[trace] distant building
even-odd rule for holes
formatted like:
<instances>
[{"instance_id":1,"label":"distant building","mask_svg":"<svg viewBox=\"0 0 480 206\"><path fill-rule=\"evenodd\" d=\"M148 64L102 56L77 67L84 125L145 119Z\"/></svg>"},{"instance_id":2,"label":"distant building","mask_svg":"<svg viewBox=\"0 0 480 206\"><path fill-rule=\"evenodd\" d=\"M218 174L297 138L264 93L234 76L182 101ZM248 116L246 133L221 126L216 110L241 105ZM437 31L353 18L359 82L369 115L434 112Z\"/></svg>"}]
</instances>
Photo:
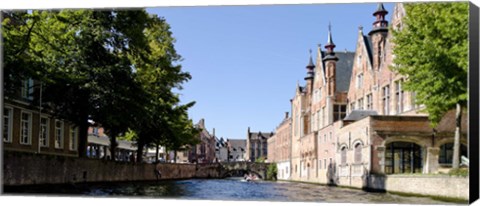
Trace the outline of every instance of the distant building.
<instances>
[{"instance_id":1,"label":"distant building","mask_svg":"<svg viewBox=\"0 0 480 206\"><path fill-rule=\"evenodd\" d=\"M227 141L226 141L222 138L224 137L220 138L215 137L216 142L215 153L215 161L213 162L227 162L228 160L228 148Z\"/></svg>"},{"instance_id":2,"label":"distant building","mask_svg":"<svg viewBox=\"0 0 480 206\"><path fill-rule=\"evenodd\" d=\"M215 158L215 155L216 143L214 135L215 135L215 131L213 128L213 134L209 133L205 126L205 120L201 119L196 125L197 128L201 129L200 133L197 138L200 140L200 143L194 146L192 146L188 155L188 162L206 163L210 163L214 162Z\"/></svg>"},{"instance_id":3,"label":"distant building","mask_svg":"<svg viewBox=\"0 0 480 206\"><path fill-rule=\"evenodd\" d=\"M87 158L104 159L110 159L114 157L116 161L135 161L131 159L136 157L137 146L135 146L134 142L122 140L116 140L118 145L113 156L110 147L110 138L104 133L104 128L96 124L92 124L88 130L88 140L86 154ZM144 160L146 161L149 159L147 158Z\"/></svg>"},{"instance_id":4,"label":"distant building","mask_svg":"<svg viewBox=\"0 0 480 206\"><path fill-rule=\"evenodd\" d=\"M227 149L228 155L228 161L230 162L245 161L244 154L245 156L246 150L246 140L238 139L228 139L227 141L228 151Z\"/></svg>"},{"instance_id":5,"label":"distant building","mask_svg":"<svg viewBox=\"0 0 480 206\"><path fill-rule=\"evenodd\" d=\"M267 146L267 142L268 138L269 138L275 134L273 132L269 133L255 132L250 132L250 127L248 127L246 143L247 145L247 155L246 160L249 161L253 162L259 158L261 157L266 158L267 158L268 151Z\"/></svg>"},{"instance_id":6,"label":"distant building","mask_svg":"<svg viewBox=\"0 0 480 206\"><path fill-rule=\"evenodd\" d=\"M275 134L267 140L268 144L268 154L267 158L268 162L275 163L277 164L277 179L289 179L290 175L290 170L291 166L290 162L291 156L291 134L292 136L291 127L291 119L287 111L285 117L276 129Z\"/></svg>"}]
</instances>

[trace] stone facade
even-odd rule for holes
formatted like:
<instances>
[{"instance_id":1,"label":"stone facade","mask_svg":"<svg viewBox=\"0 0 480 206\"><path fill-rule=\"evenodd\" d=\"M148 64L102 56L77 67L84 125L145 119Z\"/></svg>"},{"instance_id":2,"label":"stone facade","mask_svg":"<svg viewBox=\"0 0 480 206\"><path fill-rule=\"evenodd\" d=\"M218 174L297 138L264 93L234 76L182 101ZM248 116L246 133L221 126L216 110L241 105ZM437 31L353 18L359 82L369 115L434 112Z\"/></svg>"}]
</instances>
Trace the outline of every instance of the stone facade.
<instances>
[{"instance_id":1,"label":"stone facade","mask_svg":"<svg viewBox=\"0 0 480 206\"><path fill-rule=\"evenodd\" d=\"M277 163L277 179L288 179L290 176L290 172L291 164L290 166L291 152L291 142L292 128L291 126L292 120L287 111L285 117L285 118L276 129L275 134L267 140L268 146L268 152L267 161L273 163Z\"/></svg>"},{"instance_id":2,"label":"stone facade","mask_svg":"<svg viewBox=\"0 0 480 206\"><path fill-rule=\"evenodd\" d=\"M228 162L232 162L245 161L245 158L244 158L247 151L246 148L246 140L242 139L227 139L227 146Z\"/></svg>"},{"instance_id":3,"label":"stone facade","mask_svg":"<svg viewBox=\"0 0 480 206\"><path fill-rule=\"evenodd\" d=\"M364 34L363 27L359 27L355 52L334 52L333 33L329 27L328 39L324 50L318 45L315 65L311 55L306 68L305 86L297 85L294 97L290 100L292 109L291 126L291 137L290 180L306 181L363 188L373 186L367 182L373 174L421 173L425 174L446 171L451 167L455 126L455 111L449 111L436 128L431 128L427 114L421 112L423 105L418 105L415 101L415 93L404 91L403 86L406 77L396 73L390 69L395 57L392 52L392 32L389 28L402 29L402 17L406 15L402 3L397 3L394 8L391 28L385 17L388 13L380 2L374 13L373 26L368 34ZM279 165L284 163L276 158L279 150L275 137L269 143L270 154L275 162ZM461 136L461 155L467 156L467 136L465 128ZM462 127L467 128L468 113L462 114ZM393 179L389 180L393 184Z\"/></svg>"},{"instance_id":4,"label":"stone facade","mask_svg":"<svg viewBox=\"0 0 480 206\"><path fill-rule=\"evenodd\" d=\"M266 158L267 158L268 152L267 147L268 145L267 140L275 134L273 133L251 132L249 127L247 132L246 145L246 155L245 153L246 158L244 158L248 161L254 162L256 160L261 157Z\"/></svg>"},{"instance_id":5,"label":"stone facade","mask_svg":"<svg viewBox=\"0 0 480 206\"><path fill-rule=\"evenodd\" d=\"M200 143L196 145L191 147L190 151L188 154L188 162L209 163L211 163L215 161L215 154L216 144L215 135L215 131L213 128L213 134L209 133L205 126L205 121L206 120L202 119L195 125L201 130L199 135L198 136L199 141L200 139Z\"/></svg>"}]
</instances>

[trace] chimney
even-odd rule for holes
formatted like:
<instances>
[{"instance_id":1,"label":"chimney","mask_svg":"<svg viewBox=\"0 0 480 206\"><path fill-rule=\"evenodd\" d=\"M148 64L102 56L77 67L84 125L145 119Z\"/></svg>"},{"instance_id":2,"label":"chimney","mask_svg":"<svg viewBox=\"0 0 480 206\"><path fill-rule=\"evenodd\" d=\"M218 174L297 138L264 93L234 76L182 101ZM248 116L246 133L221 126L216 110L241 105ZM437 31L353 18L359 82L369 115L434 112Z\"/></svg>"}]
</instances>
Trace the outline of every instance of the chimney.
<instances>
[{"instance_id":1,"label":"chimney","mask_svg":"<svg viewBox=\"0 0 480 206\"><path fill-rule=\"evenodd\" d=\"M214 137L215 135L215 128L214 127L212 132Z\"/></svg>"},{"instance_id":2,"label":"chimney","mask_svg":"<svg viewBox=\"0 0 480 206\"><path fill-rule=\"evenodd\" d=\"M285 119L288 119L289 115L289 112L285 112Z\"/></svg>"}]
</instances>

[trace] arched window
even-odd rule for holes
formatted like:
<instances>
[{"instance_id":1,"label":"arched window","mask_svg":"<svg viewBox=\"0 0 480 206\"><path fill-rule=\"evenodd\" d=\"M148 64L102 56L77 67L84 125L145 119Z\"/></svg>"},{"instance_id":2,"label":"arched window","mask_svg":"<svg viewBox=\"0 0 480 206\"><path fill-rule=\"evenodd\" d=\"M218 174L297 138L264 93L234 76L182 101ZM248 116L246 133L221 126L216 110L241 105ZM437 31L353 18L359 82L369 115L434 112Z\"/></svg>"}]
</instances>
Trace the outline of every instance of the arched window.
<instances>
[{"instance_id":1,"label":"arched window","mask_svg":"<svg viewBox=\"0 0 480 206\"><path fill-rule=\"evenodd\" d=\"M442 164L446 166L450 166L452 164L453 158L453 143L447 143L440 146L439 159L439 164ZM460 149L460 153L459 160L461 160L461 156L469 157L468 156L468 150L466 146L462 144L461 143Z\"/></svg>"},{"instance_id":2,"label":"arched window","mask_svg":"<svg viewBox=\"0 0 480 206\"><path fill-rule=\"evenodd\" d=\"M357 163L361 163L362 161L362 147L361 143L359 143L355 145L354 154L355 155L354 162Z\"/></svg>"},{"instance_id":3,"label":"arched window","mask_svg":"<svg viewBox=\"0 0 480 206\"><path fill-rule=\"evenodd\" d=\"M346 147L343 147L341 150L341 162L342 166L344 164L346 164L347 158L347 151Z\"/></svg>"}]
</instances>

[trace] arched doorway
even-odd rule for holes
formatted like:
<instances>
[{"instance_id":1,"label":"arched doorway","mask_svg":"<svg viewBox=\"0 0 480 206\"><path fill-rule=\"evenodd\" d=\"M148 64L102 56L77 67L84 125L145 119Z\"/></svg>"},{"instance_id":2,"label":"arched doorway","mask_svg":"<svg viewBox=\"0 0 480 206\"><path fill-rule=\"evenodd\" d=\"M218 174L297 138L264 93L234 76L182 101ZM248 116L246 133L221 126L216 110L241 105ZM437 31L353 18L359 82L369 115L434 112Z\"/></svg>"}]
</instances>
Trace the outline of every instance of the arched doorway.
<instances>
[{"instance_id":1,"label":"arched doorway","mask_svg":"<svg viewBox=\"0 0 480 206\"><path fill-rule=\"evenodd\" d=\"M408 142L392 142L387 144L385 152L385 174L410 173L422 173L423 165L423 149L418 145L414 143Z\"/></svg>"}]
</instances>

